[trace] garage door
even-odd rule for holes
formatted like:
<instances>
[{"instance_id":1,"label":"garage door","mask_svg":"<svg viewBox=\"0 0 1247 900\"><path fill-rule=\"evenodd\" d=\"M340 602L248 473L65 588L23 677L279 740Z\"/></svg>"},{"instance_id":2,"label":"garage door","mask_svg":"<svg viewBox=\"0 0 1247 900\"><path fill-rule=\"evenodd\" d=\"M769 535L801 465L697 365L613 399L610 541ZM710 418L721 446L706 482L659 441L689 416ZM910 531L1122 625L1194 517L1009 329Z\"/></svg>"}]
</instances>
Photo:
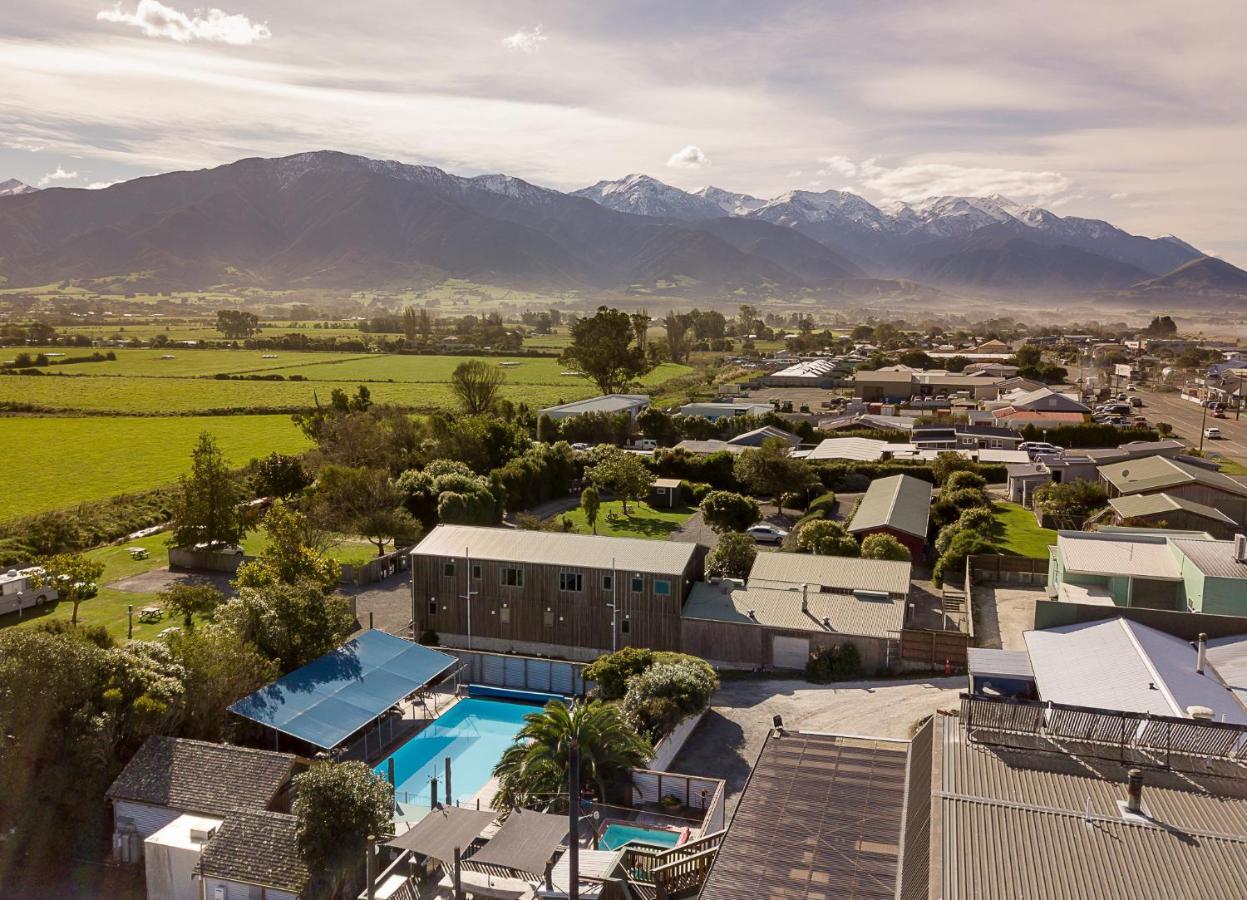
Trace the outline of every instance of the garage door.
<instances>
[{"instance_id":1,"label":"garage door","mask_svg":"<svg viewBox=\"0 0 1247 900\"><path fill-rule=\"evenodd\" d=\"M778 636L773 636L773 666L777 668L798 669L804 669L809 656L810 648L809 639Z\"/></svg>"}]
</instances>

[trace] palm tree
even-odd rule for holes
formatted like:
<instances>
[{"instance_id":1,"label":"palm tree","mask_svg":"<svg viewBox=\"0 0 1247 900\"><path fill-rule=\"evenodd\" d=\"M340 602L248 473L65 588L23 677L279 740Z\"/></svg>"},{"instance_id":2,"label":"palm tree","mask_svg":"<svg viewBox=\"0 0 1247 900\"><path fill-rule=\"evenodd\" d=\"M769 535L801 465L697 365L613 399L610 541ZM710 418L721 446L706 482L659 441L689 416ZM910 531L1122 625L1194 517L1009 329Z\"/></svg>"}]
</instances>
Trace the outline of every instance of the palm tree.
<instances>
[{"instance_id":1,"label":"palm tree","mask_svg":"<svg viewBox=\"0 0 1247 900\"><path fill-rule=\"evenodd\" d=\"M542 712L526 715L524 727L517 733L515 743L504 752L493 773L499 780L499 789L493 801L494 808L500 810L546 805L557 811L566 811L569 747L574 740L579 750L581 789L592 788L597 797L604 798L607 783L626 775L629 769L644 766L652 757L653 747L622 719L616 707L599 700L592 700L569 709L562 702L550 701Z\"/></svg>"}]
</instances>

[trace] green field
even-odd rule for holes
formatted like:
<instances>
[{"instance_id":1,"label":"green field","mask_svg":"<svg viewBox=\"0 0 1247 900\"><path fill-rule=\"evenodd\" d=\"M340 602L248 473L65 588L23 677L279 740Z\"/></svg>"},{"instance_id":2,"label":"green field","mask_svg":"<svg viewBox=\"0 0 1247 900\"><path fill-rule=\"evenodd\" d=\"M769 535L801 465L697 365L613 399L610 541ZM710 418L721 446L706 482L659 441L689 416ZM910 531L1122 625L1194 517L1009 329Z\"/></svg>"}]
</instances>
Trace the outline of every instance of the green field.
<instances>
[{"instance_id":1,"label":"green field","mask_svg":"<svg viewBox=\"0 0 1247 900\"><path fill-rule=\"evenodd\" d=\"M45 372L75 375L114 376L195 377L221 373L232 374L273 371L281 372L302 365L340 361L368 357L358 353L234 350L201 350L174 347L161 349L113 349L116 360L59 364L48 367ZM46 348L41 352L59 352L71 357L93 353L88 348ZM30 353L40 352L40 348L30 348Z\"/></svg>"},{"instance_id":2,"label":"green field","mask_svg":"<svg viewBox=\"0 0 1247 900\"><path fill-rule=\"evenodd\" d=\"M145 489L174 481L189 467L190 453L201 431L212 432L230 463L237 466L273 451L292 452L307 448L307 440L286 416L239 416L219 417L136 418L132 417L11 417L4 420L8 438L0 452L0 488L6 497L5 518L22 515Z\"/></svg>"},{"instance_id":3,"label":"green field","mask_svg":"<svg viewBox=\"0 0 1247 900\"><path fill-rule=\"evenodd\" d=\"M685 505L672 508L655 508L644 502L629 503L629 513L625 515L619 500L601 502L597 524L597 535L652 539L665 539L697 511ZM582 509L577 508L569 512L556 516L556 520L569 519L576 533L593 534Z\"/></svg>"},{"instance_id":4,"label":"green field","mask_svg":"<svg viewBox=\"0 0 1247 900\"><path fill-rule=\"evenodd\" d=\"M1031 512L1018 504L999 502L992 505L997 525L994 546L1000 553L1039 558L1048 558L1049 546L1056 543L1057 535L1053 529L1040 528Z\"/></svg>"}]
</instances>

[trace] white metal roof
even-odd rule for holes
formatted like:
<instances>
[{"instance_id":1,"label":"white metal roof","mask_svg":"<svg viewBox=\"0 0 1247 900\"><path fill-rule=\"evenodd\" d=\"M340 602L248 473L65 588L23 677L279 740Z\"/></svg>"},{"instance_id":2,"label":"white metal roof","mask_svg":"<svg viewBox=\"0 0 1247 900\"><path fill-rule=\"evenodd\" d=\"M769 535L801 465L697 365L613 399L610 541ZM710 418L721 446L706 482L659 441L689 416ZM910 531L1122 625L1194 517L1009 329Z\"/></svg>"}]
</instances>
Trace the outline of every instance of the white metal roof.
<instances>
[{"instance_id":1,"label":"white metal roof","mask_svg":"<svg viewBox=\"0 0 1247 900\"><path fill-rule=\"evenodd\" d=\"M1181 570L1173 552L1164 541L1156 542L1137 540L1115 540L1088 536L1079 537L1058 533L1057 546L1065 571L1073 573L1128 576L1177 581L1182 580Z\"/></svg>"},{"instance_id":2,"label":"white metal roof","mask_svg":"<svg viewBox=\"0 0 1247 900\"><path fill-rule=\"evenodd\" d=\"M1125 618L1120 618L1023 633L1041 699L1067 704L1186 718L1189 706L1205 706L1213 710L1214 720L1247 725L1247 710L1212 671L1195 672L1197 651L1189 642Z\"/></svg>"},{"instance_id":3,"label":"white metal roof","mask_svg":"<svg viewBox=\"0 0 1247 900\"><path fill-rule=\"evenodd\" d=\"M575 415L598 412L615 413L629 410L649 404L649 395L610 394L571 402L542 409L540 414L554 417Z\"/></svg>"},{"instance_id":4,"label":"white metal roof","mask_svg":"<svg viewBox=\"0 0 1247 900\"><path fill-rule=\"evenodd\" d=\"M1247 579L1247 563L1238 561L1234 556L1234 541L1206 540L1183 538L1173 538L1172 543L1175 548L1206 576L1211 577L1231 579Z\"/></svg>"},{"instance_id":5,"label":"white metal roof","mask_svg":"<svg viewBox=\"0 0 1247 900\"><path fill-rule=\"evenodd\" d=\"M757 554L749 575L748 585L751 589L771 587L783 589L802 584L817 585L825 590L837 592L851 592L855 590L882 591L897 596L906 596L909 592L911 564L904 562L866 559L783 552L766 552Z\"/></svg>"},{"instance_id":6,"label":"white metal roof","mask_svg":"<svg viewBox=\"0 0 1247 900\"><path fill-rule=\"evenodd\" d=\"M546 532L500 527L483 527L452 525L438 525L411 551L412 555L462 558L467 554L478 560L560 565L576 568L610 569L613 561L616 570L678 575L683 572L697 551L697 545L690 543Z\"/></svg>"},{"instance_id":7,"label":"white metal roof","mask_svg":"<svg viewBox=\"0 0 1247 900\"><path fill-rule=\"evenodd\" d=\"M881 459L884 451L891 446L885 441L867 438L853 437L855 438L831 438L823 440L819 445L806 454L806 459L817 460L844 459L862 461L873 461Z\"/></svg>"},{"instance_id":8,"label":"white metal roof","mask_svg":"<svg viewBox=\"0 0 1247 900\"><path fill-rule=\"evenodd\" d=\"M881 637L895 636L902 628L905 610L902 598L858 596L847 592L832 593L811 591L806 594L807 608L802 610L802 592L792 585L785 589L736 587L729 584L696 582L682 613L683 618L710 620L820 633Z\"/></svg>"}]
</instances>

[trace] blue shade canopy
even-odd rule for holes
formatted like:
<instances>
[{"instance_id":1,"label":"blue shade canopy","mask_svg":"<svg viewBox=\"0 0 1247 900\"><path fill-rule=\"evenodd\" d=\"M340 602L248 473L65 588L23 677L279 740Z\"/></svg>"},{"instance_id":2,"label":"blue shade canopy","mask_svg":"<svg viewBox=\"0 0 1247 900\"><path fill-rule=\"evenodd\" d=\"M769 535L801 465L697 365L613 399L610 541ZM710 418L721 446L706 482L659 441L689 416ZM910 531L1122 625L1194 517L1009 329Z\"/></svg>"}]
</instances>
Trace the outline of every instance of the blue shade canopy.
<instances>
[{"instance_id":1,"label":"blue shade canopy","mask_svg":"<svg viewBox=\"0 0 1247 900\"><path fill-rule=\"evenodd\" d=\"M231 712L324 749L332 749L385 712L390 706L428 685L458 662L455 657L372 629L331 652L294 671L228 707Z\"/></svg>"}]
</instances>

